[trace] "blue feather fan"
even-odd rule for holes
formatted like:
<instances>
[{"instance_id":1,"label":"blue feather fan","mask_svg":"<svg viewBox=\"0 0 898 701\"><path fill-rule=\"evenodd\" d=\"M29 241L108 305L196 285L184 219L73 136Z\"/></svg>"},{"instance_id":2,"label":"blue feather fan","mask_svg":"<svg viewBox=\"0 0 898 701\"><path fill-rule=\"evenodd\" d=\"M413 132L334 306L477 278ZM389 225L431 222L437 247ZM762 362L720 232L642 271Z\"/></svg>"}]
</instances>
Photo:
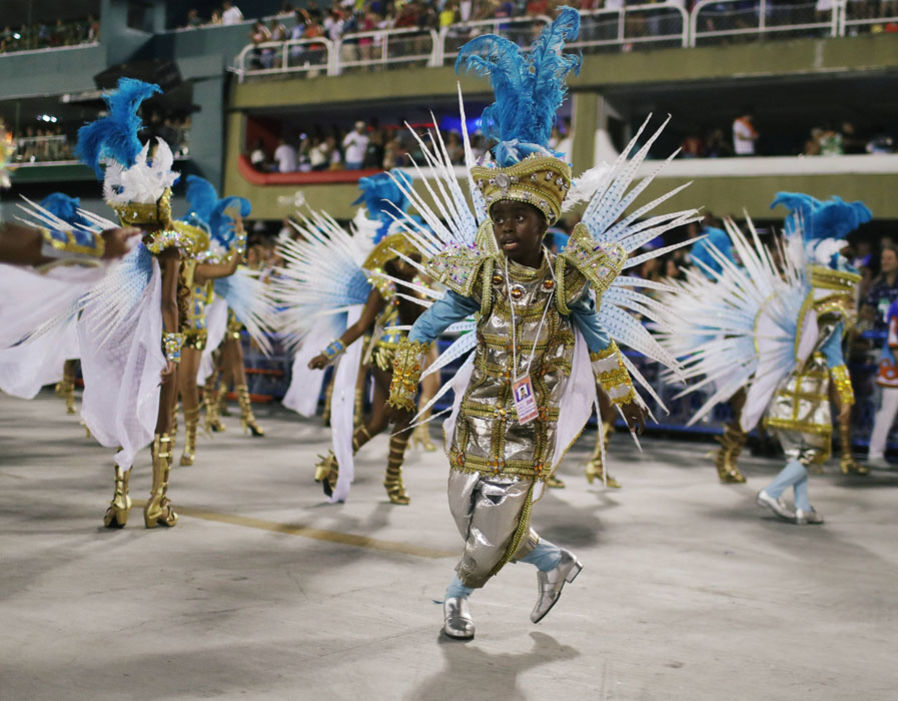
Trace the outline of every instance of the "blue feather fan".
<instances>
[{"instance_id":1,"label":"blue feather fan","mask_svg":"<svg viewBox=\"0 0 898 701\"><path fill-rule=\"evenodd\" d=\"M137 135L143 123L137 113L139 106L144 100L161 91L160 86L129 78L120 78L116 92L103 95L109 109L109 115L79 128L75 153L82 161L94 169L98 179L102 179L103 172L99 165L103 159L112 158L127 169L133 165L143 146Z\"/></svg>"},{"instance_id":2,"label":"blue feather fan","mask_svg":"<svg viewBox=\"0 0 898 701\"><path fill-rule=\"evenodd\" d=\"M359 187L362 193L352 204L356 205L364 202L371 218L381 221L381 225L374 238L374 243L379 243L386 235L394 220L393 217L408 210L410 203L408 198L395 180L401 181L402 186L409 187L413 179L408 173L396 170L392 174L382 173L372 176L364 177L359 180Z\"/></svg>"},{"instance_id":3,"label":"blue feather fan","mask_svg":"<svg viewBox=\"0 0 898 701\"><path fill-rule=\"evenodd\" d=\"M534 153L555 154L547 149L556 112L563 102L566 91L566 77L572 71L579 72L581 56L563 53L565 41L577 38L579 30L579 13L571 7L560 7L558 16L542 33L527 52L505 38L494 35L483 35L468 42L460 49L456 62L456 71L463 67L482 76L489 77L496 101L484 110L482 120L485 135L498 141L494 153L499 167L507 167Z\"/></svg>"}]
</instances>

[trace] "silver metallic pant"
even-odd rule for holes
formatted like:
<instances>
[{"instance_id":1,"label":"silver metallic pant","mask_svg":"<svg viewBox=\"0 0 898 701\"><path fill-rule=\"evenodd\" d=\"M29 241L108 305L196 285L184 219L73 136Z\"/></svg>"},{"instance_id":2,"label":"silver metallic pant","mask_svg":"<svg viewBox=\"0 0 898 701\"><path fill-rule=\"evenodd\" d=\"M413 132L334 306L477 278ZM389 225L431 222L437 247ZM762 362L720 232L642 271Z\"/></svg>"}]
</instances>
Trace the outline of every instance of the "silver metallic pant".
<instances>
[{"instance_id":1,"label":"silver metallic pant","mask_svg":"<svg viewBox=\"0 0 898 701\"><path fill-rule=\"evenodd\" d=\"M486 477L476 472L467 473L457 470L450 470L448 482L448 497L450 509L460 533L465 540L464 552L456 568L459 579L468 587L479 588L484 586L496 566L504 558L518 527L532 482L530 478L514 479L503 477ZM528 554L539 542L539 536L531 527L527 536L523 538L511 560L518 560Z\"/></svg>"}]
</instances>

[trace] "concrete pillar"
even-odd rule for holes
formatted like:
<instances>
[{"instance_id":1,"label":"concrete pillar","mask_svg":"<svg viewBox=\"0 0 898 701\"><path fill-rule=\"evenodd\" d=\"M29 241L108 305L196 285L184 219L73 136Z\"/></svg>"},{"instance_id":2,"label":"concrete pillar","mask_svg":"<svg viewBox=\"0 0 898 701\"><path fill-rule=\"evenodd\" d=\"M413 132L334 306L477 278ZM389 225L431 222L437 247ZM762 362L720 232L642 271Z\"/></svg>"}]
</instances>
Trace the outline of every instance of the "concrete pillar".
<instances>
[{"instance_id":1,"label":"concrete pillar","mask_svg":"<svg viewBox=\"0 0 898 701\"><path fill-rule=\"evenodd\" d=\"M573 133L571 159L573 172L575 176L581 173L594 165L595 137L596 123L598 115L598 96L591 92L579 92L573 94L572 127Z\"/></svg>"}]
</instances>

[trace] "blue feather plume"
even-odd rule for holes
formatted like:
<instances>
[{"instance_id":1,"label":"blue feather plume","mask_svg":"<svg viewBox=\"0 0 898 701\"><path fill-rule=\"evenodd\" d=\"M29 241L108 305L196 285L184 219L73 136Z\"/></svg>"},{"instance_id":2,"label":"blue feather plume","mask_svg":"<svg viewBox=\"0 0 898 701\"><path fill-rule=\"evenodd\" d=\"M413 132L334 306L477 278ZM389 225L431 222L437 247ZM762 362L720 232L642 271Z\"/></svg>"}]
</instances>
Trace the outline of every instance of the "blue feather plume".
<instances>
[{"instance_id":1,"label":"blue feather plume","mask_svg":"<svg viewBox=\"0 0 898 701\"><path fill-rule=\"evenodd\" d=\"M455 66L457 72L461 68L489 78L496 101L484 110L482 120L485 135L498 141L494 153L499 167L507 167L534 153L546 153L556 112L563 102L567 88L565 80L570 71L579 72L581 56L563 53L565 41L577 38L580 21L578 11L570 7L561 7L555 20L545 28L528 53L506 38L495 35L483 35L468 42L460 49Z\"/></svg>"},{"instance_id":2,"label":"blue feather plume","mask_svg":"<svg viewBox=\"0 0 898 701\"><path fill-rule=\"evenodd\" d=\"M700 263L715 273L722 273L723 265L712 255L710 248L714 248L729 260L735 262L732 252L732 245L728 234L723 230L713 227L705 227L702 232L707 237L700 240L692 246L690 254L694 262Z\"/></svg>"},{"instance_id":3,"label":"blue feather plume","mask_svg":"<svg viewBox=\"0 0 898 701\"><path fill-rule=\"evenodd\" d=\"M359 187L362 194L351 204L356 205L364 202L370 217L380 221L381 225L374 237L374 243L378 243L386 236L395 216L408 210L410 202L404 191L396 181L401 181L401 185L406 188L410 186L413 180L412 176L403 171L395 171L391 174L383 173L372 176L364 177L359 180Z\"/></svg>"},{"instance_id":4,"label":"blue feather plume","mask_svg":"<svg viewBox=\"0 0 898 701\"><path fill-rule=\"evenodd\" d=\"M66 195L60 192L54 192L47 196L40 202L40 206L58 218L73 226L79 225L90 226L90 222L83 217L78 211L80 207L80 199Z\"/></svg>"},{"instance_id":5,"label":"blue feather plume","mask_svg":"<svg viewBox=\"0 0 898 701\"><path fill-rule=\"evenodd\" d=\"M805 241L812 241L833 238L840 239L845 237L860 226L873 218L872 212L861 201L847 202L836 196L823 202L805 193L777 192L771 205L771 210L781 204L790 210L785 220L785 225L787 236L800 230Z\"/></svg>"},{"instance_id":6,"label":"blue feather plume","mask_svg":"<svg viewBox=\"0 0 898 701\"><path fill-rule=\"evenodd\" d=\"M93 168L98 178L102 180L103 174L100 163L104 158L112 158L126 168L133 166L143 146L137 135L143 123L137 113L140 104L149 97L162 91L158 85L124 77L119 79L116 91L103 95L110 111L108 115L84 126L79 129L75 153L83 162Z\"/></svg>"},{"instance_id":7,"label":"blue feather plume","mask_svg":"<svg viewBox=\"0 0 898 701\"><path fill-rule=\"evenodd\" d=\"M231 196L220 199L214 186L208 181L198 176L190 175L187 179L186 197L188 205L188 217L192 223L197 222L209 231L212 238L226 248L230 248L233 244L235 235L233 218L224 212L234 206L239 207L241 217L246 218L251 213L251 204L246 198Z\"/></svg>"}]
</instances>

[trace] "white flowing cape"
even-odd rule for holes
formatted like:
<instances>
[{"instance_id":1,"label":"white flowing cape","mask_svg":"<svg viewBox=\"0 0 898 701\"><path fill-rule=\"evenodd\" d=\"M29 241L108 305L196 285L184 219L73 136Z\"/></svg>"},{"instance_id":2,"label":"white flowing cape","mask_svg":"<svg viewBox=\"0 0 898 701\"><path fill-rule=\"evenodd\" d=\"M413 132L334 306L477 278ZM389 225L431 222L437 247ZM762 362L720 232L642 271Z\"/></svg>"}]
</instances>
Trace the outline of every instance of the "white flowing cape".
<instances>
[{"instance_id":1,"label":"white flowing cape","mask_svg":"<svg viewBox=\"0 0 898 701\"><path fill-rule=\"evenodd\" d=\"M197 380L198 386L203 386L209 377L215 370L212 354L221 345L227 328L228 308L227 302L217 294L211 304L207 306L206 311L207 337L206 346L202 354Z\"/></svg>"},{"instance_id":2,"label":"white flowing cape","mask_svg":"<svg viewBox=\"0 0 898 701\"><path fill-rule=\"evenodd\" d=\"M105 340L90 330L97 327L96 319L103 314L96 302L87 303L78 325L82 372L85 384L81 410L84 421L97 441L103 446L120 448L114 459L126 470L132 465L136 453L152 441L158 417L161 375L167 364L161 348L162 323L161 304L161 273L157 259L153 258L151 280L126 320L118 326L112 336Z\"/></svg>"}]
</instances>

